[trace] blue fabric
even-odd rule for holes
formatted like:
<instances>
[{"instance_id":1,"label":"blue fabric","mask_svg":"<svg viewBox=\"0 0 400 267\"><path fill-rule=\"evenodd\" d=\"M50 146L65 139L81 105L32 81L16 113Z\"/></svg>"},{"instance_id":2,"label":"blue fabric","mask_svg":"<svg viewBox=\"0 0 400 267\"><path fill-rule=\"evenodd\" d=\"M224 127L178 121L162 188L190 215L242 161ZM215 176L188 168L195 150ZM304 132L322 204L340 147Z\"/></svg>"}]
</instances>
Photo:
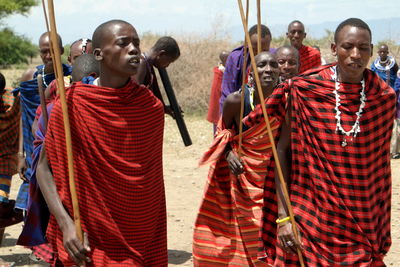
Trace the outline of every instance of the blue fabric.
<instances>
[{"instance_id":1,"label":"blue fabric","mask_svg":"<svg viewBox=\"0 0 400 267\"><path fill-rule=\"evenodd\" d=\"M50 213L37 181L36 172L37 166L42 148L44 143L46 131L46 127L44 124L43 116L40 116L38 122L38 128L36 132L36 137L33 155L32 173L29 188L29 196L27 212L23 229L16 244L31 247L47 243L46 237L46 232L50 215ZM47 105L47 112L50 119L53 104L51 103Z\"/></svg>"},{"instance_id":2,"label":"blue fabric","mask_svg":"<svg viewBox=\"0 0 400 267\"><path fill-rule=\"evenodd\" d=\"M27 169L25 175L28 180L30 180L32 173L32 158L34 137L32 133L32 125L36 114L36 110L40 104L40 97L38 92L37 75L42 73L44 65L39 65L34 75L34 79L25 82L21 82L19 87L13 90L13 94L19 94L22 110L22 118L23 136L24 140L23 145L26 156L26 161ZM25 181L21 186L21 187L16 200L16 208L25 210L27 206L28 192L29 184ZM44 76L45 85L49 85L55 78L55 74L48 74ZM71 67L67 65L63 64L64 77L71 74ZM47 86L43 85L44 89Z\"/></svg>"},{"instance_id":3,"label":"blue fabric","mask_svg":"<svg viewBox=\"0 0 400 267\"><path fill-rule=\"evenodd\" d=\"M88 77L84 77L82 80L82 83L87 84L93 84L93 83L95 79L95 78L91 76L86 76Z\"/></svg>"}]
</instances>

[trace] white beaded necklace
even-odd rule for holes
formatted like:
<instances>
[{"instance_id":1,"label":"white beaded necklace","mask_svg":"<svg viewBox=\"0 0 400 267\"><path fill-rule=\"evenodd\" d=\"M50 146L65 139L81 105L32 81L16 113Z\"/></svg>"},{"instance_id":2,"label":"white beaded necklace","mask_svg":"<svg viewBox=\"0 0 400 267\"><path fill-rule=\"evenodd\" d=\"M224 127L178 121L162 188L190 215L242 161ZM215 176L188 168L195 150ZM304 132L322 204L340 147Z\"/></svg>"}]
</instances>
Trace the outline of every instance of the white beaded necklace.
<instances>
[{"instance_id":1,"label":"white beaded necklace","mask_svg":"<svg viewBox=\"0 0 400 267\"><path fill-rule=\"evenodd\" d=\"M42 71L42 80L45 87L46 89L48 86L48 85L45 80L45 75L46 77L44 70L45 70L45 66L43 66Z\"/></svg>"},{"instance_id":2,"label":"white beaded necklace","mask_svg":"<svg viewBox=\"0 0 400 267\"><path fill-rule=\"evenodd\" d=\"M341 105L340 100L339 90L340 88L340 82L338 81L337 74L337 69L335 65L332 69L333 71L332 78L335 82L335 87L334 91L335 97L336 102L335 109L336 114L335 117L337 121L336 126L336 131L339 131L338 130L344 135L343 140L341 145L343 147L347 146L347 142L346 137L353 135L351 139L356 138L357 134L361 131L359 123L363 110L365 106L366 97L365 92L365 85L364 78L361 82L362 88L360 94L360 106L358 112L356 112L357 118L354 124L350 130L351 131L345 131L341 123L341 113L339 109L340 105Z\"/></svg>"}]
</instances>

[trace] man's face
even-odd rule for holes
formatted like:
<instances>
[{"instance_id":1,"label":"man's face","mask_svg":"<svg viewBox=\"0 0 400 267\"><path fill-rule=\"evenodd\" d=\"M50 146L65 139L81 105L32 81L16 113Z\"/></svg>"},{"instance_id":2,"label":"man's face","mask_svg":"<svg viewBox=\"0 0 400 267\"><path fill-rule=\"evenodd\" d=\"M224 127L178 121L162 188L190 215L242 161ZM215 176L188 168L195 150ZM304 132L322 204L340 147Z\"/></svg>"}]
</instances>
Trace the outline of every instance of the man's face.
<instances>
[{"instance_id":1,"label":"man's face","mask_svg":"<svg viewBox=\"0 0 400 267\"><path fill-rule=\"evenodd\" d=\"M271 40L271 36L267 35L265 37L261 38L261 52L265 52L269 51ZM253 34L250 38L251 44L253 49L254 55L257 55L258 53L258 34Z\"/></svg>"},{"instance_id":2,"label":"man's face","mask_svg":"<svg viewBox=\"0 0 400 267\"><path fill-rule=\"evenodd\" d=\"M368 64L369 60L372 55L372 50L373 46L371 43L371 37L368 30L349 25L341 29L337 36L337 40L336 44L332 44L331 48L332 52L337 58L339 69L340 69L339 76L342 82L358 83L362 79L364 71Z\"/></svg>"},{"instance_id":3,"label":"man's face","mask_svg":"<svg viewBox=\"0 0 400 267\"><path fill-rule=\"evenodd\" d=\"M388 48L387 46L381 46L378 51L378 54L381 60L383 61L387 59L389 53Z\"/></svg>"},{"instance_id":4,"label":"man's face","mask_svg":"<svg viewBox=\"0 0 400 267\"><path fill-rule=\"evenodd\" d=\"M140 40L136 31L131 25L123 23L118 23L110 26L107 33L104 38L100 54L103 57L100 63L103 70L109 75L125 76L128 77L135 75L138 69L140 62Z\"/></svg>"},{"instance_id":5,"label":"man's face","mask_svg":"<svg viewBox=\"0 0 400 267\"><path fill-rule=\"evenodd\" d=\"M161 53L161 54L157 56L155 61L154 62L154 66L158 68L166 68L172 63L178 59L173 57L172 57L165 54L166 53Z\"/></svg>"},{"instance_id":6,"label":"man's face","mask_svg":"<svg viewBox=\"0 0 400 267\"><path fill-rule=\"evenodd\" d=\"M48 35L44 35L39 41L39 50L40 56L44 65L45 65L45 70L48 74L49 73L53 72L53 64L50 49L50 40Z\"/></svg>"},{"instance_id":7,"label":"man's face","mask_svg":"<svg viewBox=\"0 0 400 267\"><path fill-rule=\"evenodd\" d=\"M281 49L280 49L276 55L278 64L279 65L280 75L284 80L289 79L296 75L298 73L299 69L299 63L298 58L295 52L293 49L285 48Z\"/></svg>"},{"instance_id":8,"label":"man's face","mask_svg":"<svg viewBox=\"0 0 400 267\"><path fill-rule=\"evenodd\" d=\"M256 66L259 77L260 79L262 89L274 87L277 84L279 76L279 69L277 60L275 55L268 53L263 53L258 55L255 59L256 61Z\"/></svg>"},{"instance_id":9,"label":"man's face","mask_svg":"<svg viewBox=\"0 0 400 267\"><path fill-rule=\"evenodd\" d=\"M301 23L295 22L289 26L287 34L286 34L292 46L296 47L298 50L302 45L304 38L305 40L306 35L304 27Z\"/></svg>"},{"instance_id":10,"label":"man's face","mask_svg":"<svg viewBox=\"0 0 400 267\"><path fill-rule=\"evenodd\" d=\"M83 54L83 49L82 45L83 45L82 41L80 41L71 46L70 51L70 55L68 58L70 65L74 65L76 58ZM92 52L92 46L91 42L88 42L86 45L86 49L85 53L87 54L91 54Z\"/></svg>"}]
</instances>

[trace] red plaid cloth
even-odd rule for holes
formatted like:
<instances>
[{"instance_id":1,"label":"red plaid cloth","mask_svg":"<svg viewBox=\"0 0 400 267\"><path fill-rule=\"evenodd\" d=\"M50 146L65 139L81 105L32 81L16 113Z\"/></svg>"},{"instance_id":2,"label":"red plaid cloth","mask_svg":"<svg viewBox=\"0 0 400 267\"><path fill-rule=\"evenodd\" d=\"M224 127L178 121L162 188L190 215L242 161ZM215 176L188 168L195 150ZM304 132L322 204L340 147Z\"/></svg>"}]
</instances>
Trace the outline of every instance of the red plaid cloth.
<instances>
[{"instance_id":1,"label":"red plaid cloth","mask_svg":"<svg viewBox=\"0 0 400 267\"><path fill-rule=\"evenodd\" d=\"M346 147L342 147L343 134L336 132L334 82L331 78L332 71L329 66L323 66L293 80L293 86L290 90L292 99L292 167L290 197L305 249L303 253L307 266L384 266L383 257L391 246L390 227L391 191L391 174L389 150L395 107L395 91L370 70L365 70L364 75L367 101L360 122L361 131ZM360 104L360 94L361 84L342 84L339 93L342 99L340 108L343 128L347 130L354 124ZM278 248L276 266L300 266L296 256L286 255ZM273 97L278 100L284 91L289 91L288 85L284 83ZM261 114L258 110L251 115L253 123L260 119Z\"/></svg>"},{"instance_id":2,"label":"red plaid cloth","mask_svg":"<svg viewBox=\"0 0 400 267\"><path fill-rule=\"evenodd\" d=\"M316 67L321 66L321 57L320 52L316 49L312 47L303 45L299 50L300 56L300 64L299 73L302 73L312 68Z\"/></svg>"},{"instance_id":3,"label":"red plaid cloth","mask_svg":"<svg viewBox=\"0 0 400 267\"><path fill-rule=\"evenodd\" d=\"M209 150L204 155L200 162L201 165L211 163L208 179L203 200L195 223L193 247L194 266L270 266L275 258L276 226L275 222L277 215L276 195L274 173L274 164L270 142L266 125L264 121L254 126L243 133L243 153L241 158L243 162L245 171L242 175L236 176L231 173L224 155L225 147L229 142L233 150L237 153L239 135L234 136L234 130L224 129L221 118L216 138ZM269 117L274 137L278 136L282 117ZM268 245L263 248L262 239L268 240Z\"/></svg>"},{"instance_id":4,"label":"red plaid cloth","mask_svg":"<svg viewBox=\"0 0 400 267\"><path fill-rule=\"evenodd\" d=\"M222 80L224 72L217 67L214 67L213 72L214 73L210 94L208 112L207 116L207 120L212 123L217 124L220 117L219 102L221 95L221 90Z\"/></svg>"},{"instance_id":5,"label":"red plaid cloth","mask_svg":"<svg viewBox=\"0 0 400 267\"><path fill-rule=\"evenodd\" d=\"M14 97L11 92L13 90L9 88L5 88L5 91L0 100L3 103L0 103L0 174L5 175L9 175L11 176L17 173L17 166L18 158L17 160L18 144L19 136L20 114L20 101L18 97Z\"/></svg>"},{"instance_id":6,"label":"red plaid cloth","mask_svg":"<svg viewBox=\"0 0 400 267\"><path fill-rule=\"evenodd\" d=\"M83 230L88 233L91 250L89 255L93 261L86 266L167 266L166 214L162 164L162 150L164 115L162 104L148 89L131 81L125 87L116 89L78 83L72 85L67 92L67 98L73 147L75 176ZM60 102L56 100L49 122L45 143L49 160L60 197L69 214L73 215L68 179L67 157L65 147L64 129ZM46 236L57 254L55 260L59 259L64 265L70 266L72 263L63 247L63 237L55 219L51 216Z\"/></svg>"}]
</instances>

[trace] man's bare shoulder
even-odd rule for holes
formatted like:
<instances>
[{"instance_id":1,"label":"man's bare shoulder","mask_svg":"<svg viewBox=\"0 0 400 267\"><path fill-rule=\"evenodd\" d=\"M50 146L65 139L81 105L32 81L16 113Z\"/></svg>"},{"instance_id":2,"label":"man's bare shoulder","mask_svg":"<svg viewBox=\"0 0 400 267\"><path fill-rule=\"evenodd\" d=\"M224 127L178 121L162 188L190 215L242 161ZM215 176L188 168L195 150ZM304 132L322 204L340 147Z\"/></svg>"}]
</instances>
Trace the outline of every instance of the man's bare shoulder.
<instances>
[{"instance_id":1,"label":"man's bare shoulder","mask_svg":"<svg viewBox=\"0 0 400 267\"><path fill-rule=\"evenodd\" d=\"M20 81L23 82L28 81L33 79L33 76L36 71L36 69L34 68L29 68L31 69L27 69L22 75Z\"/></svg>"}]
</instances>

